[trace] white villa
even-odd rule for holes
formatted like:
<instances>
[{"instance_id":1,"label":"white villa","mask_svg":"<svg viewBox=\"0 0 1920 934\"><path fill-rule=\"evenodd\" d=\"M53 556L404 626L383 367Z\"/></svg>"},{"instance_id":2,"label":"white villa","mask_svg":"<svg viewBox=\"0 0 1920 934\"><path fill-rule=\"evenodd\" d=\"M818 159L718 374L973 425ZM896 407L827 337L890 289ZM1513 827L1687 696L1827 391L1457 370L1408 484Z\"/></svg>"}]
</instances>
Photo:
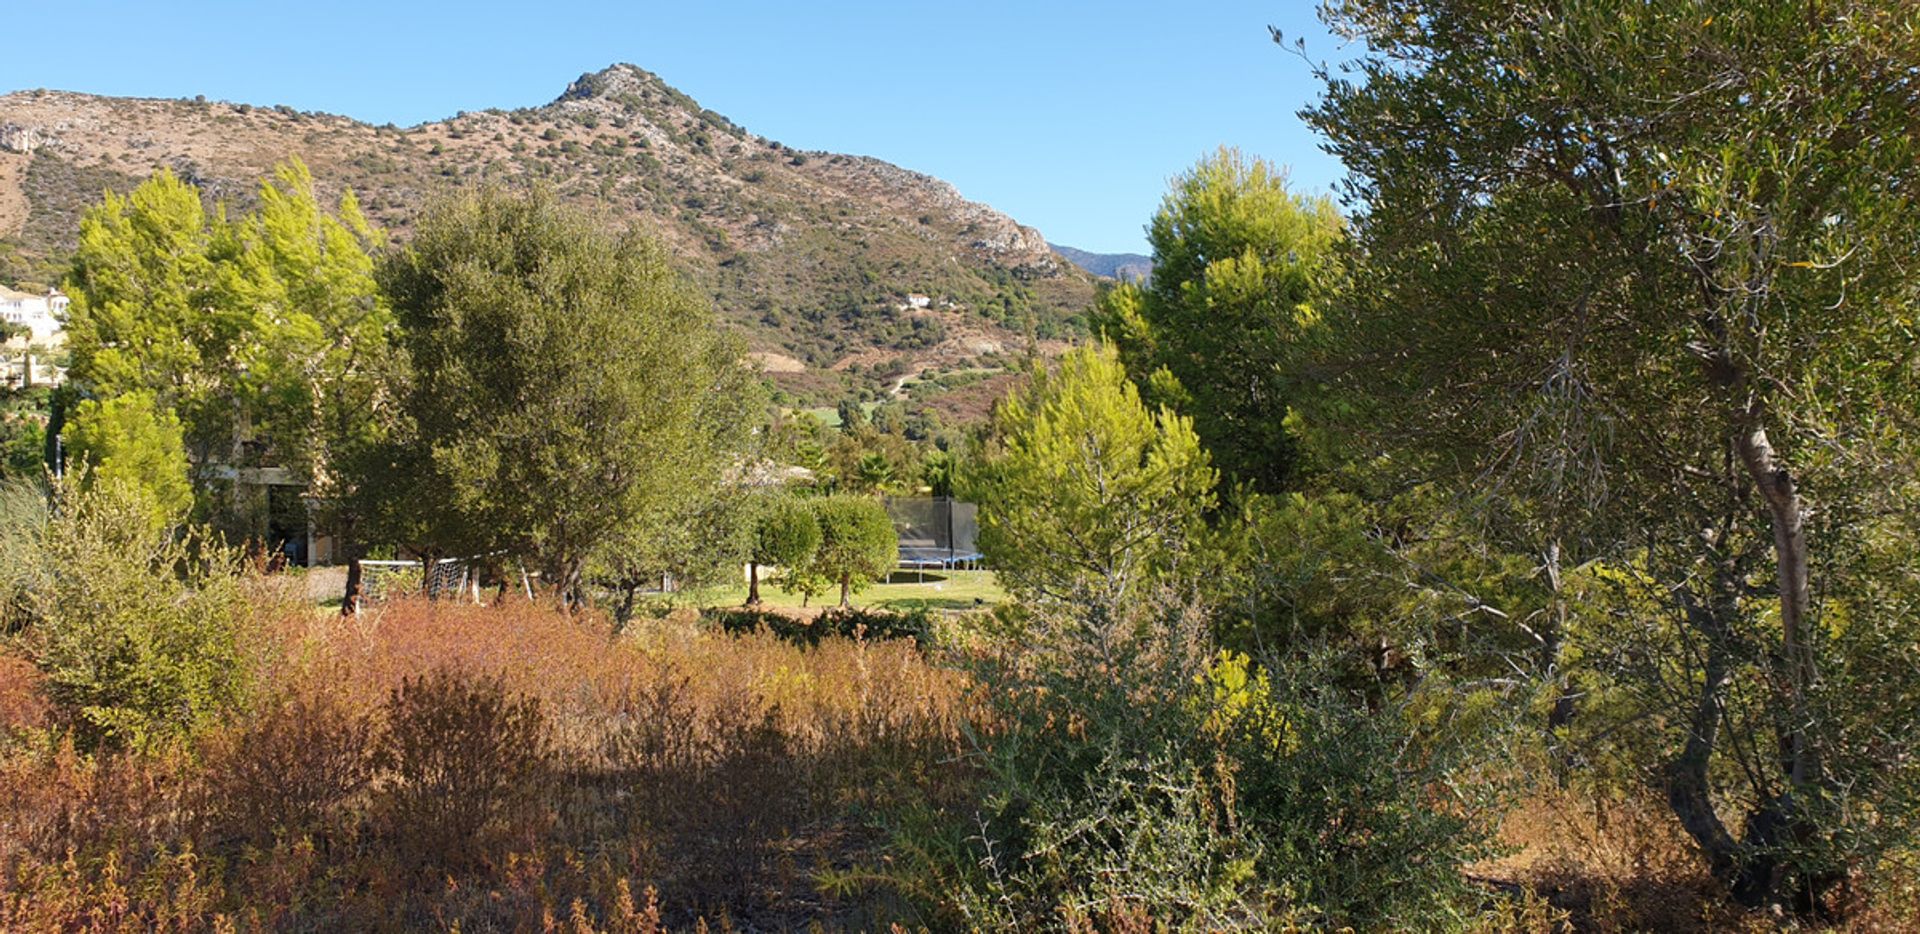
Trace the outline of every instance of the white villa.
<instances>
[{"instance_id":1,"label":"white villa","mask_svg":"<svg viewBox=\"0 0 1920 934\"><path fill-rule=\"evenodd\" d=\"M69 303L68 298L55 289L43 294L33 294L0 287L0 321L28 329L25 337L14 337L5 342L5 354L0 354L0 384L13 385L59 383L65 375L41 357L47 352L57 350L65 343L63 318Z\"/></svg>"},{"instance_id":2,"label":"white villa","mask_svg":"<svg viewBox=\"0 0 1920 934\"><path fill-rule=\"evenodd\" d=\"M50 290L43 296L0 287L0 320L30 328L32 333L30 342L39 345L56 346L62 342L63 326L61 319L69 304L68 298L56 290Z\"/></svg>"}]
</instances>

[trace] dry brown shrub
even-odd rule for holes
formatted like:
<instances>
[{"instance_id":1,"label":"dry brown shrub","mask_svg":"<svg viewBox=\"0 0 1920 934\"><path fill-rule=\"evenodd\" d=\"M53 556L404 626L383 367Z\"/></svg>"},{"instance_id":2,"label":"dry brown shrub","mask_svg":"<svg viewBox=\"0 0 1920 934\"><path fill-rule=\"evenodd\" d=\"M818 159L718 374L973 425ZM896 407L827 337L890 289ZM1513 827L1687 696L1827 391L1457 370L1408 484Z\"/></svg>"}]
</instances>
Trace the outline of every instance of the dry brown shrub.
<instances>
[{"instance_id":1,"label":"dry brown shrub","mask_svg":"<svg viewBox=\"0 0 1920 934\"><path fill-rule=\"evenodd\" d=\"M216 732L202 743L208 796L204 809L212 820L210 831L215 838L266 844L276 835L317 835L324 841L344 838L351 832L349 809L365 790L372 776L370 716L353 711L331 693L297 694L281 702L265 704L254 716L236 726Z\"/></svg>"},{"instance_id":2,"label":"dry brown shrub","mask_svg":"<svg viewBox=\"0 0 1920 934\"><path fill-rule=\"evenodd\" d=\"M0 652L0 740L14 732L28 732L42 729L51 724L53 710L42 689L43 678L29 660L17 655Z\"/></svg>"},{"instance_id":3,"label":"dry brown shrub","mask_svg":"<svg viewBox=\"0 0 1920 934\"><path fill-rule=\"evenodd\" d=\"M542 804L550 758L545 722L538 699L510 693L498 677L469 675L443 666L421 676L405 678L390 694L373 755L373 765L382 775L371 809L378 831L391 838L402 855L421 869L461 868L484 860L491 843L515 836Z\"/></svg>"},{"instance_id":4,"label":"dry brown shrub","mask_svg":"<svg viewBox=\"0 0 1920 934\"><path fill-rule=\"evenodd\" d=\"M1517 852L1493 864L1475 868L1476 874L1516 883L1545 901L1545 905L1519 898L1514 918L1532 918L1532 923L1511 925L1514 930L1562 929L1564 923L1580 931L1615 932L1640 931L1711 932L1771 929L1764 919L1736 909L1708 871L1704 860L1663 803L1650 796L1598 795L1551 787L1538 789L1510 812L1502 824L1501 838Z\"/></svg>"}]
</instances>

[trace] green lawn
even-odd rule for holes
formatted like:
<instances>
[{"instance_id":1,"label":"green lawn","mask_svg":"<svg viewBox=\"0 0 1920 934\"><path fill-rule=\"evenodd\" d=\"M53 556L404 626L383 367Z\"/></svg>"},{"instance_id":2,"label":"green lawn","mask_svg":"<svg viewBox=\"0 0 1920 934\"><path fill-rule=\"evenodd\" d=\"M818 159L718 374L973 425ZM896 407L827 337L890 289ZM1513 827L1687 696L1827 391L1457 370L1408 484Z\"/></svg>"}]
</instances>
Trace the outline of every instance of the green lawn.
<instances>
[{"instance_id":1,"label":"green lawn","mask_svg":"<svg viewBox=\"0 0 1920 934\"><path fill-rule=\"evenodd\" d=\"M888 581L874 584L852 596L855 606L897 609L923 608L942 610L963 610L988 607L1004 601L1007 596L990 570L956 571L928 570L924 572L897 569ZM673 602L681 606L739 606L745 602L746 587L742 585L688 593L676 597ZM778 607L801 607L801 597L782 590L762 580L761 593L764 603ZM338 589L330 587L310 594L320 615L338 614L341 600ZM814 607L830 607L838 603L837 587L808 605ZM485 599L492 600L490 589Z\"/></svg>"},{"instance_id":2,"label":"green lawn","mask_svg":"<svg viewBox=\"0 0 1920 934\"><path fill-rule=\"evenodd\" d=\"M1007 599L992 572L987 570L961 571L928 570L923 573L910 570L896 570L888 581L874 584L852 596L855 606L900 609L923 607L934 609L969 609L994 605ZM738 606L746 600L744 585L708 592L703 602L715 606ZM800 607L801 598L762 581L761 592L763 600L773 606ZM837 589L811 602L811 606L834 605L839 597Z\"/></svg>"}]
</instances>

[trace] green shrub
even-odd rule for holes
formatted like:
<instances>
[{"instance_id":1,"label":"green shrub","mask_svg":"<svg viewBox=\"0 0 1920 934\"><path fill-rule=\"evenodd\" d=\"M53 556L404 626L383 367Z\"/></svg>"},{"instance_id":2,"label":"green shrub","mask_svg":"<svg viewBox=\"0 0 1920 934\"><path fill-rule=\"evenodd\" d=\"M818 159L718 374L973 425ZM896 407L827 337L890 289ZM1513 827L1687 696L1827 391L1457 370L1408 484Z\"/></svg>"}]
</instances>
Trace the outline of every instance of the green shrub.
<instances>
[{"instance_id":1,"label":"green shrub","mask_svg":"<svg viewBox=\"0 0 1920 934\"><path fill-rule=\"evenodd\" d=\"M246 610L238 579L238 560L228 549L201 536L153 531L151 505L122 486L88 486L82 473L56 484L53 516L45 532L45 559L52 574L33 594L28 646L47 679L48 694L72 714L76 738L84 748L105 745L150 748L186 734L243 700L247 678L239 637Z\"/></svg>"},{"instance_id":2,"label":"green shrub","mask_svg":"<svg viewBox=\"0 0 1920 934\"><path fill-rule=\"evenodd\" d=\"M50 573L46 560L44 537L48 517L45 492L38 484L21 480L0 481L0 633L12 632L24 627L33 617L33 593L44 585Z\"/></svg>"},{"instance_id":3,"label":"green shrub","mask_svg":"<svg viewBox=\"0 0 1920 934\"><path fill-rule=\"evenodd\" d=\"M815 621L815 628L830 634L845 637L858 637L871 640L888 639L912 639L923 646L927 644L933 631L932 612L924 607L914 607L898 610L874 608L845 607L828 610Z\"/></svg>"},{"instance_id":4,"label":"green shrub","mask_svg":"<svg viewBox=\"0 0 1920 934\"><path fill-rule=\"evenodd\" d=\"M1026 619L1021 642L996 646L1001 655L974 664L1000 728L976 738L980 781L974 806L892 814L894 864L879 872L958 926L973 929L1129 929L1208 930L1307 926L1429 930L1456 926L1477 904L1461 870L1484 853L1485 828L1465 818L1458 802L1432 799L1446 776L1447 759L1413 742L1392 707L1374 711L1346 696L1293 687L1317 682L1307 671L1276 680L1240 654L1210 654L1203 615L1187 609L1114 613L1096 606L1070 618L1052 613Z\"/></svg>"},{"instance_id":5,"label":"green shrub","mask_svg":"<svg viewBox=\"0 0 1920 934\"><path fill-rule=\"evenodd\" d=\"M898 611L873 608L842 608L828 611L811 618L803 618L775 611L747 607L731 608L718 607L701 610L701 618L704 623L728 633L741 634L764 630L787 641L804 646L816 645L825 637L861 638L871 640L909 638L925 646L933 629L930 610L920 608Z\"/></svg>"}]
</instances>

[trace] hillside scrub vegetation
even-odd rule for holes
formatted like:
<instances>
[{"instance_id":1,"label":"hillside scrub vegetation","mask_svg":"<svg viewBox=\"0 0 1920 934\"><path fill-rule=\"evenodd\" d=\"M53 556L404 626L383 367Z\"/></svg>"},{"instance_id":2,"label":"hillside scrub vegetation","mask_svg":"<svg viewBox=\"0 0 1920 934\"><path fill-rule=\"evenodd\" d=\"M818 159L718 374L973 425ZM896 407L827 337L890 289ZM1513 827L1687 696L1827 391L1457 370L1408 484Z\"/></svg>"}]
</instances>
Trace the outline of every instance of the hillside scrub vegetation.
<instances>
[{"instance_id":1,"label":"hillside scrub vegetation","mask_svg":"<svg viewBox=\"0 0 1920 934\"><path fill-rule=\"evenodd\" d=\"M161 168L243 214L256 208L255 181L286 153L298 153L321 182L328 201L352 189L368 219L405 241L434 197L447 190L548 185L559 200L656 233L679 268L755 346L803 361L807 369L775 378L812 404L831 403L847 390L879 391L884 379L832 369L841 360L877 354L904 362L978 360L980 340L1011 345L1030 329L1045 339L1081 334L1092 278L1054 255L1036 233L984 204L966 201L944 182L866 157L794 151L744 130L638 66L617 64L578 78L544 107L469 112L407 128L378 127L340 117L231 103L101 97L63 92L0 94L0 123L39 128L59 142L33 151L21 176L0 181L26 214L21 228L0 233L0 280L58 284L77 246L76 220L106 189L124 196ZM917 292L953 302L953 307L911 315L898 308L902 296Z\"/></svg>"}]
</instances>

